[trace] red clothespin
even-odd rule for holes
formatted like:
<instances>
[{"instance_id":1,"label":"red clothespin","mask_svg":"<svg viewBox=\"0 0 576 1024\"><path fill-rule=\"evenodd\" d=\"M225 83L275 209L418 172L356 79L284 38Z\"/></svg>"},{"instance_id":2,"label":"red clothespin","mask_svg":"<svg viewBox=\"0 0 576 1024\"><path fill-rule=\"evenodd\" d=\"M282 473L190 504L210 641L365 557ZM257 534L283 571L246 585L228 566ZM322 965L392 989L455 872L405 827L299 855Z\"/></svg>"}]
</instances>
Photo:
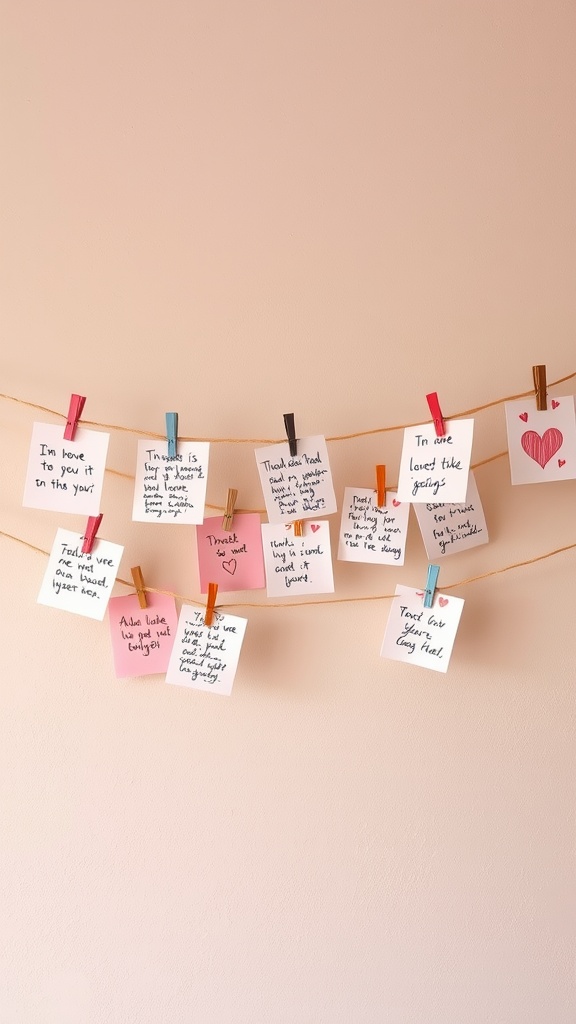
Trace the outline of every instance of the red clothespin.
<instances>
[{"instance_id":1,"label":"red clothespin","mask_svg":"<svg viewBox=\"0 0 576 1024\"><path fill-rule=\"evenodd\" d=\"M104 514L100 514L95 517L89 517L86 528L83 540L83 545L81 550L83 554L87 554L91 553L99 527Z\"/></svg>"},{"instance_id":2,"label":"red clothespin","mask_svg":"<svg viewBox=\"0 0 576 1024\"><path fill-rule=\"evenodd\" d=\"M78 421L82 413L86 398L76 394L72 394L70 400L68 415L64 435L64 439L70 441L74 440L75 431L78 425Z\"/></svg>"},{"instance_id":3,"label":"red clothespin","mask_svg":"<svg viewBox=\"0 0 576 1024\"><path fill-rule=\"evenodd\" d=\"M138 598L140 607L143 609L147 607L147 601L144 582L140 566L131 568L131 573Z\"/></svg>"},{"instance_id":4,"label":"red clothespin","mask_svg":"<svg viewBox=\"0 0 576 1024\"><path fill-rule=\"evenodd\" d=\"M204 619L204 625L210 627L212 624L215 607L216 598L218 590L218 584L214 583L208 583L208 591L206 607Z\"/></svg>"},{"instance_id":5,"label":"red clothespin","mask_svg":"<svg viewBox=\"0 0 576 1024\"><path fill-rule=\"evenodd\" d=\"M237 489L229 489L228 492L226 506L221 528L229 533L232 529L232 525L235 508L235 504L237 499L238 493Z\"/></svg>"},{"instance_id":6,"label":"red clothespin","mask_svg":"<svg viewBox=\"0 0 576 1024\"><path fill-rule=\"evenodd\" d=\"M386 501L386 469L385 465L376 465L377 493L377 507L380 508L385 507Z\"/></svg>"},{"instance_id":7,"label":"red clothespin","mask_svg":"<svg viewBox=\"0 0 576 1024\"><path fill-rule=\"evenodd\" d=\"M289 444L290 455L294 458L297 454L297 441L295 433L295 428L294 413L289 413L284 415L284 420L285 428Z\"/></svg>"},{"instance_id":8,"label":"red clothespin","mask_svg":"<svg viewBox=\"0 0 576 1024\"><path fill-rule=\"evenodd\" d=\"M304 520L297 520L293 522L294 536L297 537L302 537L304 534Z\"/></svg>"},{"instance_id":9,"label":"red clothespin","mask_svg":"<svg viewBox=\"0 0 576 1024\"><path fill-rule=\"evenodd\" d=\"M435 392L426 395L426 397L434 423L436 436L441 437L446 435L446 428L445 421L440 408L438 394Z\"/></svg>"},{"instance_id":10,"label":"red clothespin","mask_svg":"<svg viewBox=\"0 0 576 1024\"><path fill-rule=\"evenodd\" d=\"M536 396L536 407L538 411L547 411L547 392L546 369L545 365L540 364L533 366L533 377Z\"/></svg>"}]
</instances>

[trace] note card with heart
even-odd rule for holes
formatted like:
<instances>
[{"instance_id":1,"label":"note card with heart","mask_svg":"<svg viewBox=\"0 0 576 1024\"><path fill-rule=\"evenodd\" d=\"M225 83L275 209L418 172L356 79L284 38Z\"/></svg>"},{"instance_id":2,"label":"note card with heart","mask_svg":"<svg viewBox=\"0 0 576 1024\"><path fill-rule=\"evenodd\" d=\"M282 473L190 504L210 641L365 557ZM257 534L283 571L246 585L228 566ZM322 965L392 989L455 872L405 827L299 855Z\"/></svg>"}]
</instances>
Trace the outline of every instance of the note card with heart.
<instances>
[{"instance_id":1,"label":"note card with heart","mask_svg":"<svg viewBox=\"0 0 576 1024\"><path fill-rule=\"evenodd\" d=\"M576 418L574 396L564 396L557 399L548 399L546 410L537 411L535 397L507 402L505 406L512 485L555 481L576 478Z\"/></svg>"},{"instance_id":2,"label":"note card with heart","mask_svg":"<svg viewBox=\"0 0 576 1024\"><path fill-rule=\"evenodd\" d=\"M262 524L262 535L267 583L267 593L269 597L288 597L306 594L333 593L334 589L331 555L329 523L325 521L311 522L305 521L303 525L303 536L296 536L292 524L277 525L266 523Z\"/></svg>"},{"instance_id":3,"label":"note card with heart","mask_svg":"<svg viewBox=\"0 0 576 1024\"><path fill-rule=\"evenodd\" d=\"M220 592L258 589L265 587L265 579L260 516L256 513L236 513L233 518L231 531L225 531L222 526L223 516L206 518L196 529L201 593L207 593L209 582L217 583Z\"/></svg>"},{"instance_id":4,"label":"note card with heart","mask_svg":"<svg viewBox=\"0 0 576 1024\"><path fill-rule=\"evenodd\" d=\"M432 608L425 608L423 592L401 585L397 585L380 653L382 657L411 664L441 672L447 671L464 603L463 599L435 592Z\"/></svg>"},{"instance_id":5,"label":"note card with heart","mask_svg":"<svg viewBox=\"0 0 576 1024\"><path fill-rule=\"evenodd\" d=\"M345 488L340 531L338 559L347 561L403 565L410 504L398 501L395 491L386 491L386 503L384 507L377 507L377 491L367 488Z\"/></svg>"}]
</instances>

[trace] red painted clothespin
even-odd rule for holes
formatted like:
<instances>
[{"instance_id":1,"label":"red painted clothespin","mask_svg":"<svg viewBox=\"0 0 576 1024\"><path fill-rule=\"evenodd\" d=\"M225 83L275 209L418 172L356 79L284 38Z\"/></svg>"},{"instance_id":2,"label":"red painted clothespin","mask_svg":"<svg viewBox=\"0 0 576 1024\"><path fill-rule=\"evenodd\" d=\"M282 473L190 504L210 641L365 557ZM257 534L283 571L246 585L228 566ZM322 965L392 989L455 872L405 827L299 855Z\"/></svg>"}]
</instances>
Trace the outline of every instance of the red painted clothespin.
<instances>
[{"instance_id":1,"label":"red painted clothespin","mask_svg":"<svg viewBox=\"0 0 576 1024\"><path fill-rule=\"evenodd\" d=\"M221 528L229 533L232 529L232 525L235 508L235 504L237 499L238 493L237 489L230 488L228 491L226 506Z\"/></svg>"},{"instance_id":2,"label":"red painted clothespin","mask_svg":"<svg viewBox=\"0 0 576 1024\"><path fill-rule=\"evenodd\" d=\"M533 377L536 396L536 407L538 411L547 411L547 392L546 369L545 365L540 364L533 366Z\"/></svg>"},{"instance_id":3,"label":"red painted clothespin","mask_svg":"<svg viewBox=\"0 0 576 1024\"><path fill-rule=\"evenodd\" d=\"M297 520L293 522L294 536L297 537L302 537L304 534L304 520Z\"/></svg>"},{"instance_id":4,"label":"red painted clothespin","mask_svg":"<svg viewBox=\"0 0 576 1024\"><path fill-rule=\"evenodd\" d=\"M82 553L87 554L91 553L101 521L104 514L100 514L95 517L89 517L87 523L85 533L83 538Z\"/></svg>"},{"instance_id":5,"label":"red painted clothespin","mask_svg":"<svg viewBox=\"0 0 576 1024\"><path fill-rule=\"evenodd\" d=\"M385 465L376 465L377 495L377 507L380 508L385 507L386 501L386 469Z\"/></svg>"},{"instance_id":6,"label":"red painted clothespin","mask_svg":"<svg viewBox=\"0 0 576 1024\"><path fill-rule=\"evenodd\" d=\"M445 436L446 432L446 428L445 421L440 408L438 394L435 392L425 396L427 400L433 420L436 434L439 437Z\"/></svg>"},{"instance_id":7,"label":"red painted clothespin","mask_svg":"<svg viewBox=\"0 0 576 1024\"><path fill-rule=\"evenodd\" d=\"M140 566L131 568L131 573L138 598L140 607L143 609L147 607L147 601L144 582Z\"/></svg>"},{"instance_id":8,"label":"red painted clothespin","mask_svg":"<svg viewBox=\"0 0 576 1024\"><path fill-rule=\"evenodd\" d=\"M215 605L218 589L218 584L214 583L208 583L208 592L205 612L204 621L204 625L208 627L212 626L213 617L215 609Z\"/></svg>"},{"instance_id":9,"label":"red painted clothespin","mask_svg":"<svg viewBox=\"0 0 576 1024\"><path fill-rule=\"evenodd\" d=\"M82 413L86 398L76 394L72 394L70 400L68 415L64 435L64 439L70 441L74 440L75 431L78 425L78 421Z\"/></svg>"},{"instance_id":10,"label":"red painted clothespin","mask_svg":"<svg viewBox=\"0 0 576 1024\"><path fill-rule=\"evenodd\" d=\"M440 568L438 565L429 564L423 604L424 608L432 608L433 604L434 594L437 584Z\"/></svg>"},{"instance_id":11,"label":"red painted clothespin","mask_svg":"<svg viewBox=\"0 0 576 1024\"><path fill-rule=\"evenodd\" d=\"M289 413L284 415L284 423L289 445L290 456L295 457L297 454L297 441L295 431L294 413Z\"/></svg>"}]
</instances>

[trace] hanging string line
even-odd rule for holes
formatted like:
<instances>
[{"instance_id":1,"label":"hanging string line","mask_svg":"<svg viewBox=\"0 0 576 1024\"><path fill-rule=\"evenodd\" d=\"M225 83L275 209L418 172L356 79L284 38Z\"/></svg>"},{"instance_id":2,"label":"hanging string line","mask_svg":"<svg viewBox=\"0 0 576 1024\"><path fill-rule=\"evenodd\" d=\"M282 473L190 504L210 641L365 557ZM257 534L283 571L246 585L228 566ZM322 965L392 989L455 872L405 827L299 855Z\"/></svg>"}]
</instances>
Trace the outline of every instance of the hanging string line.
<instances>
[{"instance_id":1,"label":"hanging string line","mask_svg":"<svg viewBox=\"0 0 576 1024\"><path fill-rule=\"evenodd\" d=\"M390 600L394 598L395 594L381 594L360 597L324 599L311 601L295 602L235 602L217 607L234 608L280 608L355 603L375 601ZM525 560L519 561L503 567L485 572L448 585L443 585L442 591L449 591L520 568L531 565L571 550L576 549L575 542ZM206 603L193 598L170 591L145 586L144 590L148 593L168 596L187 604L192 604L204 608ZM41 548L0 529L0 535L47 557L50 553ZM115 581L134 591L134 582L117 577Z\"/></svg>"}]
</instances>

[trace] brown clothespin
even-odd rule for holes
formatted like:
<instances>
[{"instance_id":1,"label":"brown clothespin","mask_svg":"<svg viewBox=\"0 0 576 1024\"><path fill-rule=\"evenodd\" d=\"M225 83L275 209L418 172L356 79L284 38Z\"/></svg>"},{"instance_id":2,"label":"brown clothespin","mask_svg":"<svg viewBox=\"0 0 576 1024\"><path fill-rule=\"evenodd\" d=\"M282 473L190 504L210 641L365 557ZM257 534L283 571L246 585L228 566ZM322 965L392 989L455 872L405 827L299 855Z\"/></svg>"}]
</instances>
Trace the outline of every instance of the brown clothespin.
<instances>
[{"instance_id":1,"label":"brown clothespin","mask_svg":"<svg viewBox=\"0 0 576 1024\"><path fill-rule=\"evenodd\" d=\"M238 492L237 489L230 488L228 491L226 506L222 524L222 529L228 532L231 532L233 519Z\"/></svg>"},{"instance_id":2,"label":"brown clothespin","mask_svg":"<svg viewBox=\"0 0 576 1024\"><path fill-rule=\"evenodd\" d=\"M284 423L289 445L290 456L295 457L297 454L297 441L295 431L294 413L289 413L284 415Z\"/></svg>"},{"instance_id":3,"label":"brown clothespin","mask_svg":"<svg viewBox=\"0 0 576 1024\"><path fill-rule=\"evenodd\" d=\"M144 582L140 566L138 566L131 569L134 585L137 592L140 608L145 609L147 606L147 601Z\"/></svg>"},{"instance_id":4,"label":"brown clothespin","mask_svg":"<svg viewBox=\"0 0 576 1024\"><path fill-rule=\"evenodd\" d=\"M100 514L96 517L89 517L83 539L82 553L89 554L92 552L93 545L95 541L97 532L104 514Z\"/></svg>"},{"instance_id":5,"label":"brown clothespin","mask_svg":"<svg viewBox=\"0 0 576 1024\"><path fill-rule=\"evenodd\" d=\"M204 625L208 627L212 626L213 617L215 609L215 605L218 589L218 584L214 583L208 583L208 592L205 612L204 621Z\"/></svg>"},{"instance_id":6,"label":"brown clothespin","mask_svg":"<svg viewBox=\"0 0 576 1024\"><path fill-rule=\"evenodd\" d=\"M436 436L441 437L446 435L446 427L439 403L438 394L435 392L426 395L426 397L430 410L434 424Z\"/></svg>"},{"instance_id":7,"label":"brown clothespin","mask_svg":"<svg viewBox=\"0 0 576 1024\"><path fill-rule=\"evenodd\" d=\"M304 534L304 520L297 520L293 522L294 536L297 537L302 537Z\"/></svg>"},{"instance_id":8,"label":"brown clothespin","mask_svg":"<svg viewBox=\"0 0 576 1024\"><path fill-rule=\"evenodd\" d=\"M69 440L74 440L75 432L78 425L78 421L82 413L86 398L76 394L72 394L70 400L67 421L64 433L64 439Z\"/></svg>"},{"instance_id":9,"label":"brown clothespin","mask_svg":"<svg viewBox=\"0 0 576 1024\"><path fill-rule=\"evenodd\" d=\"M376 465L377 493L377 507L380 508L384 507L386 503L386 469L385 465Z\"/></svg>"},{"instance_id":10,"label":"brown clothespin","mask_svg":"<svg viewBox=\"0 0 576 1024\"><path fill-rule=\"evenodd\" d=\"M547 411L547 392L546 369L546 365L533 365L533 377L536 396L536 407L538 411Z\"/></svg>"}]
</instances>

